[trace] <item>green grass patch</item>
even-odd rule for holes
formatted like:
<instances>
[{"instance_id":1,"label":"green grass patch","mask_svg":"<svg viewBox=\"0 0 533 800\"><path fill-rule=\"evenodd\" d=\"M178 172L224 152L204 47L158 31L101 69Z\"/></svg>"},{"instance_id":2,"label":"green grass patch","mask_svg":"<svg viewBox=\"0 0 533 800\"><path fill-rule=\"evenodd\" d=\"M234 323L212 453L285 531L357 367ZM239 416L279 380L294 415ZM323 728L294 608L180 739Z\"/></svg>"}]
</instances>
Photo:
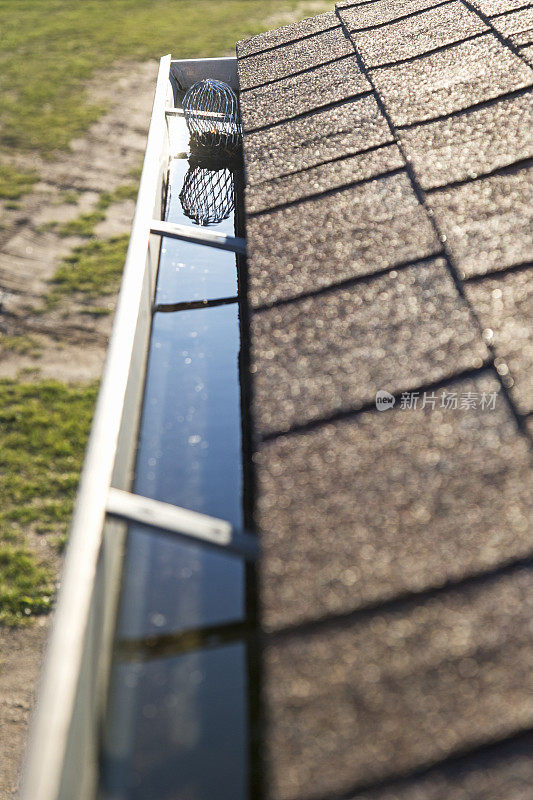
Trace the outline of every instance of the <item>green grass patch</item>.
<instances>
[{"instance_id":1,"label":"green grass patch","mask_svg":"<svg viewBox=\"0 0 533 800\"><path fill-rule=\"evenodd\" d=\"M66 204L77 205L79 201L79 193L75 190L65 190L60 192L59 199L55 202L58 204Z\"/></svg>"},{"instance_id":2,"label":"green grass patch","mask_svg":"<svg viewBox=\"0 0 533 800\"><path fill-rule=\"evenodd\" d=\"M111 192L105 192L101 194L96 205L92 211L84 213L66 223L59 225L49 222L47 227L55 229L59 235L63 237L72 236L78 236L86 238L91 238L94 234L94 229L98 223L105 219L107 210L112 205L130 199L136 199L138 190L138 183L128 183L120 186Z\"/></svg>"},{"instance_id":3,"label":"green grass patch","mask_svg":"<svg viewBox=\"0 0 533 800\"><path fill-rule=\"evenodd\" d=\"M271 26L272 17L290 11L301 17L332 9L331 2L320 3L297 0L112 0L0 0L0 28L2 32L0 59L0 146L19 150L38 150L45 154L67 147L72 138L82 133L101 113L104 108L88 101L83 87L96 70L104 69L121 59L153 59L169 52L180 58L220 55L234 51L236 41Z\"/></svg>"},{"instance_id":4,"label":"green grass patch","mask_svg":"<svg viewBox=\"0 0 533 800\"><path fill-rule=\"evenodd\" d=\"M7 200L6 207L18 207L18 204L14 202L32 190L33 186L38 178L37 174L32 171L24 171L5 163L0 163L0 199ZM0 123L1 121L1 111L0 113ZM0 98L0 107L2 102Z\"/></svg>"},{"instance_id":5,"label":"green grass patch","mask_svg":"<svg viewBox=\"0 0 533 800\"><path fill-rule=\"evenodd\" d=\"M30 617L50 611L54 588L53 577L50 569L44 565L38 563L34 555L29 551L3 544L0 553L0 623L12 626L19 624Z\"/></svg>"},{"instance_id":6,"label":"green grass patch","mask_svg":"<svg viewBox=\"0 0 533 800\"><path fill-rule=\"evenodd\" d=\"M37 358L41 355L41 345L35 338L28 335L15 335L11 336L0 333L0 353L5 352L12 352L21 355L26 355Z\"/></svg>"},{"instance_id":7,"label":"green grass patch","mask_svg":"<svg viewBox=\"0 0 533 800\"><path fill-rule=\"evenodd\" d=\"M117 291L123 269L129 240L128 234L106 240L93 240L74 249L72 253L63 260L51 281L51 287L45 299L48 307L52 307L66 297L70 297L82 294L86 299L94 300Z\"/></svg>"},{"instance_id":8,"label":"green grass patch","mask_svg":"<svg viewBox=\"0 0 533 800\"><path fill-rule=\"evenodd\" d=\"M107 316L111 314L113 309L107 306L91 306L84 310L84 313L90 316L95 317L100 317Z\"/></svg>"},{"instance_id":9,"label":"green grass patch","mask_svg":"<svg viewBox=\"0 0 533 800\"><path fill-rule=\"evenodd\" d=\"M40 381L24 383L3 379L0 383L0 495L2 502L0 509L0 537L4 539L21 530L22 525L37 523L53 525L57 532L69 519L96 395L96 385L68 386L56 381Z\"/></svg>"},{"instance_id":10,"label":"green grass patch","mask_svg":"<svg viewBox=\"0 0 533 800\"><path fill-rule=\"evenodd\" d=\"M0 380L0 548L0 623L15 624L34 614L48 611L53 590L53 579L49 566L42 563L24 544L24 528L30 524L38 534L52 534L58 542L64 538L71 513L97 391L96 384L71 386L53 381L40 381L24 383L8 380Z\"/></svg>"}]
</instances>

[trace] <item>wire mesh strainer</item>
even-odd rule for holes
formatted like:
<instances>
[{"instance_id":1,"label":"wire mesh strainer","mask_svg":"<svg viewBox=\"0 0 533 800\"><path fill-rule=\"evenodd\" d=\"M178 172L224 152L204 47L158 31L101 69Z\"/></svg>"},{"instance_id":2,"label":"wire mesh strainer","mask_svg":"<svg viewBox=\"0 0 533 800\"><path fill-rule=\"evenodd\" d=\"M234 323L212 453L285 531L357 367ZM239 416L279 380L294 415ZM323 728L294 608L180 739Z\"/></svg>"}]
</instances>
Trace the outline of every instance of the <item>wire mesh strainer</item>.
<instances>
[{"instance_id":1,"label":"wire mesh strainer","mask_svg":"<svg viewBox=\"0 0 533 800\"><path fill-rule=\"evenodd\" d=\"M213 152L233 154L238 150L241 140L241 129L237 96L230 86L223 82L211 79L205 79L194 84L186 93L183 99L183 108L186 122L191 138L191 149L196 152Z\"/></svg>"},{"instance_id":2,"label":"wire mesh strainer","mask_svg":"<svg viewBox=\"0 0 533 800\"><path fill-rule=\"evenodd\" d=\"M198 163L191 162L191 166L185 176L183 186L179 196L184 213L197 224L204 226L218 223L229 217L234 207L234 179L232 170L227 167L221 167L217 169L210 168Z\"/></svg>"}]
</instances>

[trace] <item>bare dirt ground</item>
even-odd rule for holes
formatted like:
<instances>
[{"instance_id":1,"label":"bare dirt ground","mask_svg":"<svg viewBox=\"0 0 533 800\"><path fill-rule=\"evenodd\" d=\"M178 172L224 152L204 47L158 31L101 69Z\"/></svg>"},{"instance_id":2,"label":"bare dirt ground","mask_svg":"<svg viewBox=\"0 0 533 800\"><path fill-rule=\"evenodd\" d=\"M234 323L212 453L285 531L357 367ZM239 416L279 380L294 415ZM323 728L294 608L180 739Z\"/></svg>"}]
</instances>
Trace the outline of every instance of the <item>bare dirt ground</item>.
<instances>
[{"instance_id":1,"label":"bare dirt ground","mask_svg":"<svg viewBox=\"0 0 533 800\"><path fill-rule=\"evenodd\" d=\"M90 95L97 102L105 102L110 110L83 137L71 143L71 151L50 162L33 157L16 157L15 164L36 169L41 178L33 193L22 199L20 209L10 210L0 207L1 226L0 231L0 332L12 336L30 335L39 341L39 357L9 351L0 356L0 377L30 376L51 377L65 382L97 379L101 373L113 315L92 318L76 305L42 312L42 298L61 259L84 240L75 237L63 238L42 226L52 221L65 222L93 208L101 192L110 191L131 179L131 170L140 165L149 121L157 68L156 61L142 64L124 64L97 76L89 86ZM43 617L20 629L0 628L0 800L10 800L16 795L21 758L50 619ZM127 201L110 207L105 220L96 229L97 235L107 237L129 232L135 201ZM76 193L77 203L65 202Z\"/></svg>"}]
</instances>

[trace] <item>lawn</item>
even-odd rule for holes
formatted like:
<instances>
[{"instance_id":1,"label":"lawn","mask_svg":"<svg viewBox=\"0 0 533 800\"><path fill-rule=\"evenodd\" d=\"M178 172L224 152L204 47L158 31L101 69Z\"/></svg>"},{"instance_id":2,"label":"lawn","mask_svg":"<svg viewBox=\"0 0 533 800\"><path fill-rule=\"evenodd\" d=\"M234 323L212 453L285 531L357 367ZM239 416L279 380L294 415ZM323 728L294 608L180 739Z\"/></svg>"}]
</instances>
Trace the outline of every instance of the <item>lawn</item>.
<instances>
[{"instance_id":1,"label":"lawn","mask_svg":"<svg viewBox=\"0 0 533 800\"><path fill-rule=\"evenodd\" d=\"M331 9L334 2L314 0L0 0L0 197L6 206L15 208L39 178L38 169L31 169L31 155L52 159L106 110L89 100L85 87L92 77L118 62L156 59L169 51L180 58L223 55L234 52L235 42L254 33ZM31 382L0 380L0 623L13 625L51 608L56 578L54 566L41 553L34 537L47 536L54 544L63 541L71 513L96 394L96 385L74 386L36 379ZM125 258L127 236L100 241L94 237L94 226L104 218L110 205L135 195L137 181L101 195L94 208L68 223L53 225L58 234L83 236L89 241L76 249L59 264L43 302L45 310L80 293L91 302L116 291ZM39 357L39 342L28 336L0 336L0 350ZM21 170L13 157L19 153L29 156L30 167ZM57 198L66 203L77 203L77 194L70 189ZM108 309L87 303L93 315L108 313Z\"/></svg>"},{"instance_id":2,"label":"lawn","mask_svg":"<svg viewBox=\"0 0 533 800\"><path fill-rule=\"evenodd\" d=\"M54 577L48 564L28 549L27 534L31 530L34 536L53 535L53 543L60 548L71 513L97 391L95 384L70 386L54 381L39 381L28 383L0 380L0 622L14 624L33 614L48 610L54 589Z\"/></svg>"},{"instance_id":3,"label":"lawn","mask_svg":"<svg viewBox=\"0 0 533 800\"><path fill-rule=\"evenodd\" d=\"M300 18L333 8L333 2L301 2L289 0L0 0L0 148L39 152L49 155L58 149L67 147L71 139L83 132L102 111L101 107L88 103L84 90L85 83L95 72L123 59L153 59L170 52L182 58L219 55L233 52L237 40L265 29L276 15L292 12Z\"/></svg>"},{"instance_id":4,"label":"lawn","mask_svg":"<svg viewBox=\"0 0 533 800\"><path fill-rule=\"evenodd\" d=\"M76 248L62 261L50 283L51 287L45 298L45 302L49 308L55 306L63 299L83 296L84 301L99 299L106 295L114 294L118 288L123 270L129 238L126 234L111 239L101 240L94 239L87 243Z\"/></svg>"}]
</instances>

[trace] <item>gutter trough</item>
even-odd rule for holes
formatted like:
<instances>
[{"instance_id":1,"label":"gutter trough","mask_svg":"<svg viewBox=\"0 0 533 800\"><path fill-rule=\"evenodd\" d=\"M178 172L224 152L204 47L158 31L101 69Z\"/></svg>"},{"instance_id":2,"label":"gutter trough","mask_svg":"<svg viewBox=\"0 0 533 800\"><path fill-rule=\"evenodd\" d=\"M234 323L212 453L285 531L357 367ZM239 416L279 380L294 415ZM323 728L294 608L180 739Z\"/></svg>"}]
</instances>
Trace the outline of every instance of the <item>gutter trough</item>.
<instances>
[{"instance_id":1,"label":"gutter trough","mask_svg":"<svg viewBox=\"0 0 533 800\"><path fill-rule=\"evenodd\" d=\"M247 455L247 391L239 378L247 370L245 246L242 206L242 167L201 171L188 158L188 132L180 105L185 90L198 80L215 77L238 89L235 58L176 61L161 59L142 178L114 326L80 486L24 776L22 800L172 798L246 798L250 792L255 681L253 663L256 537L245 530L251 523ZM218 222L201 226L185 194L192 185L197 195L224 205Z\"/></svg>"}]
</instances>

